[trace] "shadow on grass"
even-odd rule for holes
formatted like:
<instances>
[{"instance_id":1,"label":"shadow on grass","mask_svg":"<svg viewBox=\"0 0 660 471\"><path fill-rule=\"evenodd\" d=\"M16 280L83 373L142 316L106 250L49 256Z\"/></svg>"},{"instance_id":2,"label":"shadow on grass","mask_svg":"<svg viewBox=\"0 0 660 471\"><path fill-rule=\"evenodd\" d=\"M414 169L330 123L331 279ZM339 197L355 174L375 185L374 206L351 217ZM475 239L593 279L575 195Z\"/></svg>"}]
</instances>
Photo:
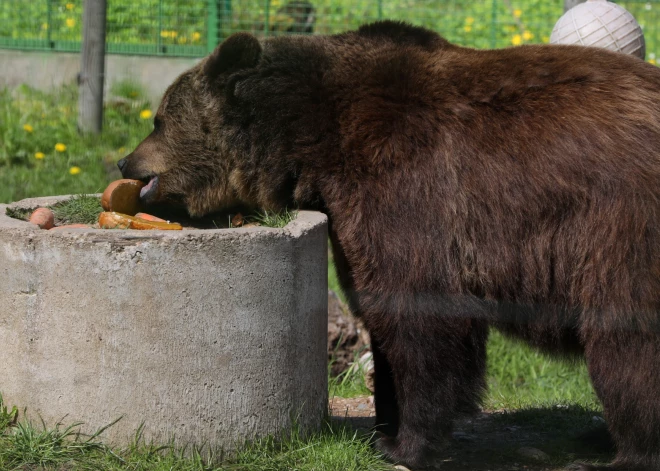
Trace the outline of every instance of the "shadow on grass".
<instances>
[{"instance_id":1,"label":"shadow on grass","mask_svg":"<svg viewBox=\"0 0 660 471\"><path fill-rule=\"evenodd\" d=\"M577 406L549 406L502 412L484 412L473 418L460 420L456 425L452 440L438 451L432 465L427 470L458 471L555 471L576 468L575 462L606 463L614 457L614 448L600 412ZM334 421L345 422L367 435L374 423L374 417L333 417Z\"/></svg>"}]
</instances>

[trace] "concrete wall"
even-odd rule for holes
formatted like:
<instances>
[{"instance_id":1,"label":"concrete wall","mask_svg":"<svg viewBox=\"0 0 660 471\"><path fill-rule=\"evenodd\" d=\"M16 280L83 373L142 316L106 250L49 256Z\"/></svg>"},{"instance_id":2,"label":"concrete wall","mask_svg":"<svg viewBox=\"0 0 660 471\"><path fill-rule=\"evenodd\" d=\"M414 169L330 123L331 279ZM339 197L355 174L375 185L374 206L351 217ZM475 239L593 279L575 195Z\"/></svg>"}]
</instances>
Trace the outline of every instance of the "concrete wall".
<instances>
[{"instance_id":1,"label":"concrete wall","mask_svg":"<svg viewBox=\"0 0 660 471\"><path fill-rule=\"evenodd\" d=\"M303 212L283 229L257 228L216 230L138 231L75 229L65 232L44 231L5 215L6 205L0 205L0 388L6 404L27 407L31 418L43 417L50 426L63 419L68 424L81 420L84 432L92 432L118 418L124 418L102 435L112 443L127 443L143 421L146 439L162 443L175 436L177 444L207 444L227 450L254 437L287 432L294 417L304 430L318 428L327 409L327 220L321 213ZM24 206L48 205L59 198L25 200Z\"/></svg>"},{"instance_id":2,"label":"concrete wall","mask_svg":"<svg viewBox=\"0 0 660 471\"><path fill-rule=\"evenodd\" d=\"M6 50L0 49L0 87L13 87L23 84L42 90L48 90L66 83L74 83L80 70L80 54ZM182 58L167 58L143 56L106 55L106 92L115 81L132 80L141 83L153 105L157 106L164 91L178 75L194 65L200 59Z\"/></svg>"}]
</instances>

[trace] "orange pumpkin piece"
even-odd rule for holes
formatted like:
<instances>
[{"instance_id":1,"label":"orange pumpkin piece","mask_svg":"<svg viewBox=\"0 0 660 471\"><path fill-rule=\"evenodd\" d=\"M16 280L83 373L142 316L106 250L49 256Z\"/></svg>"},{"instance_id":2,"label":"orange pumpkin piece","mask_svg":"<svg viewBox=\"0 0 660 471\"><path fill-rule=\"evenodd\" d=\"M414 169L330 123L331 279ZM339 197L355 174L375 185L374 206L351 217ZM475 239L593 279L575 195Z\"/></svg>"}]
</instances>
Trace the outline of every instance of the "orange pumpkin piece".
<instances>
[{"instance_id":1,"label":"orange pumpkin piece","mask_svg":"<svg viewBox=\"0 0 660 471\"><path fill-rule=\"evenodd\" d=\"M42 229L50 229L54 227L54 213L48 208L38 208L30 215L29 222L38 226Z\"/></svg>"},{"instance_id":2,"label":"orange pumpkin piece","mask_svg":"<svg viewBox=\"0 0 660 471\"><path fill-rule=\"evenodd\" d=\"M234 227L239 227L243 226L245 221L244 220L243 216L241 213L237 213L231 220L231 225Z\"/></svg>"},{"instance_id":3,"label":"orange pumpkin piece","mask_svg":"<svg viewBox=\"0 0 660 471\"><path fill-rule=\"evenodd\" d=\"M101 200L101 205L105 211L112 211L133 216L141 210L140 191L145 184L139 180L121 179L113 182L108 186L102 195Z\"/></svg>"},{"instance_id":4,"label":"orange pumpkin piece","mask_svg":"<svg viewBox=\"0 0 660 471\"><path fill-rule=\"evenodd\" d=\"M140 212L136 214L135 213L135 217L149 221L160 222L169 222L165 220L149 214L141 212Z\"/></svg>"},{"instance_id":5,"label":"orange pumpkin piece","mask_svg":"<svg viewBox=\"0 0 660 471\"><path fill-rule=\"evenodd\" d=\"M155 221L150 221L136 217L116 212L102 212L99 217L99 226L103 229L126 229L149 230L157 229L164 230L182 230L182 226L177 223L171 223Z\"/></svg>"}]
</instances>

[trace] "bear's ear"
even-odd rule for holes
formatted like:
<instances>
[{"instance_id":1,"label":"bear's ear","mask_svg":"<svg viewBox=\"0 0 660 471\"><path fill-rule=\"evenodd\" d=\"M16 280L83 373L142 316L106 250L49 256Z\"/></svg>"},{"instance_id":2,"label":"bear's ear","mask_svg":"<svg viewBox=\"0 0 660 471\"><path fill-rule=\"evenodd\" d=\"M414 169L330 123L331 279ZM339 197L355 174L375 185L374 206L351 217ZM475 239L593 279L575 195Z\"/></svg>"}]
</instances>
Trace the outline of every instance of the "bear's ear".
<instances>
[{"instance_id":1,"label":"bear's ear","mask_svg":"<svg viewBox=\"0 0 660 471\"><path fill-rule=\"evenodd\" d=\"M209 78L214 79L220 75L226 73L231 73L241 69L253 67L257 65L262 51L261 46L256 37L248 33L235 33L220 44L208 58L204 66L204 72Z\"/></svg>"}]
</instances>

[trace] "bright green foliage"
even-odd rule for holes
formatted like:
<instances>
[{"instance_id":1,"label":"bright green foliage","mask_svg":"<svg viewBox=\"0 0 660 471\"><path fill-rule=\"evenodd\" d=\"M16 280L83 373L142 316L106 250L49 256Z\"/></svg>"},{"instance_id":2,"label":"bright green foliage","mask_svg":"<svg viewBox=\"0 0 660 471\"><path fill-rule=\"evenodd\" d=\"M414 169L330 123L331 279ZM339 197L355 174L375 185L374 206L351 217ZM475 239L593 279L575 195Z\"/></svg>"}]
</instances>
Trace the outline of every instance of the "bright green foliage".
<instances>
[{"instance_id":1,"label":"bright green foliage","mask_svg":"<svg viewBox=\"0 0 660 471\"><path fill-rule=\"evenodd\" d=\"M103 210L99 197L88 195L76 195L71 198L55 205L51 207L55 216L56 221L58 225L71 224L93 224L97 222L99 215Z\"/></svg>"},{"instance_id":2,"label":"bright green foliage","mask_svg":"<svg viewBox=\"0 0 660 471\"><path fill-rule=\"evenodd\" d=\"M115 163L133 149L152 129L152 119L142 112L150 107L138 88L130 84L120 84L106 100L104 122L104 133L100 136L81 136L77 129L77 90L74 86L64 87L53 93L46 93L23 86L14 90L0 89L0 203L15 201L28 197L63 194L97 193L102 191L113 177L119 177Z\"/></svg>"},{"instance_id":3,"label":"bright green foliage","mask_svg":"<svg viewBox=\"0 0 660 471\"><path fill-rule=\"evenodd\" d=\"M18 414L18 410L16 406L14 406L10 409L4 402L0 391L0 434L2 434L7 428L15 423L17 419Z\"/></svg>"},{"instance_id":4,"label":"bright green foliage","mask_svg":"<svg viewBox=\"0 0 660 471\"><path fill-rule=\"evenodd\" d=\"M8 471L34 469L45 470L144 471L307 471L383 471L393 469L368 445L368 436L361 435L339 424L326 423L322 431L304 436L295 427L291 433L279 440L270 437L246 444L235 457L224 459L222 453L216 450L179 448L168 445L156 445L143 441L141 428L136 432L134 440L124 448L111 448L99 441L98 437L105 428L90 436L80 435L78 424L49 428L21 420L11 427L0 426L0 469ZM0 421L2 418L2 404L0 396Z\"/></svg>"},{"instance_id":5,"label":"bright green foliage","mask_svg":"<svg viewBox=\"0 0 660 471\"><path fill-rule=\"evenodd\" d=\"M479 1L457 0L312 0L315 10L314 33L338 33L353 29L366 22L384 19L402 20L431 28L458 44L481 48L496 48L522 44L548 42L553 26L563 13L564 0L499 0ZM173 0L114 0L108 3L107 24L108 52L115 53L199 56L209 53L213 46L233 32L248 31L261 36L284 34L294 21L287 9L288 0L196 0L188 2ZM20 0L4 0L0 5L0 47L71 51L79 50L82 30L82 0L46 0L35 2ZM630 11L644 28L647 44L647 58L654 63L659 46L660 0L627 0L616 2Z\"/></svg>"},{"instance_id":6,"label":"bright green foliage","mask_svg":"<svg viewBox=\"0 0 660 471\"><path fill-rule=\"evenodd\" d=\"M516 409L524 407L538 407L556 404L574 404L593 409L601 408L592 387L583 361L568 362L546 356L520 342L508 339L496 331L492 331L488 346L488 382L489 390L485 404L487 409Z\"/></svg>"},{"instance_id":7,"label":"bright green foliage","mask_svg":"<svg viewBox=\"0 0 660 471\"><path fill-rule=\"evenodd\" d=\"M285 209L284 211L280 212L264 211L255 213L255 214L246 216L246 223L256 223L262 226L277 228L285 227L289 222L295 219L296 213L295 211L289 211Z\"/></svg>"}]
</instances>

